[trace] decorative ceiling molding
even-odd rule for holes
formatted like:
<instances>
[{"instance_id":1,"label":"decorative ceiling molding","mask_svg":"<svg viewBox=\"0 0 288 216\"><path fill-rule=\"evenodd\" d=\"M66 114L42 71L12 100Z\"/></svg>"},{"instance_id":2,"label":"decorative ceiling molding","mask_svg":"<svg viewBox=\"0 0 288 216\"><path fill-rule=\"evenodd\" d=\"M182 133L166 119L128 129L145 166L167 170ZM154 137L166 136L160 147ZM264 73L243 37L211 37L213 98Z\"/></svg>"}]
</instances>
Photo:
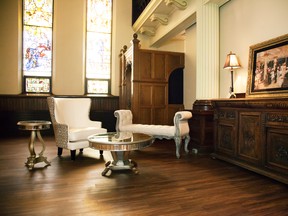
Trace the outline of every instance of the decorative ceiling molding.
<instances>
[{"instance_id":1,"label":"decorative ceiling molding","mask_svg":"<svg viewBox=\"0 0 288 216\"><path fill-rule=\"evenodd\" d=\"M204 0L203 3L204 4L212 3L216 4L220 7L221 6L231 0Z\"/></svg>"},{"instance_id":2,"label":"decorative ceiling molding","mask_svg":"<svg viewBox=\"0 0 288 216\"><path fill-rule=\"evenodd\" d=\"M163 25L167 25L169 20L168 17L169 16L165 14L161 14L155 13L151 15L150 19L152 22L157 21L161 24Z\"/></svg>"},{"instance_id":3,"label":"decorative ceiling molding","mask_svg":"<svg viewBox=\"0 0 288 216\"><path fill-rule=\"evenodd\" d=\"M140 28L140 33L143 34L150 36L155 36L156 32L154 27L146 27L144 26Z\"/></svg>"},{"instance_id":4,"label":"decorative ceiling molding","mask_svg":"<svg viewBox=\"0 0 288 216\"><path fill-rule=\"evenodd\" d=\"M150 47L158 47L166 41L175 37L178 35L183 33L188 28L196 23L197 5L199 0L151 0L145 9L138 18L132 27L135 33L144 35L148 37L150 41L148 43ZM210 4L208 3L217 4L219 7L231 0L201 0L201 4Z\"/></svg>"},{"instance_id":5,"label":"decorative ceiling molding","mask_svg":"<svg viewBox=\"0 0 288 216\"><path fill-rule=\"evenodd\" d=\"M165 0L166 5L168 6L173 5L177 7L178 9L182 10L186 9L188 4L186 0Z\"/></svg>"},{"instance_id":6,"label":"decorative ceiling molding","mask_svg":"<svg viewBox=\"0 0 288 216\"><path fill-rule=\"evenodd\" d=\"M138 33L146 35L150 37L154 37L160 27L170 25L170 17L173 17L173 14L177 14L178 18L180 18L182 13L187 10L183 10L189 5L189 2L193 2L195 0L151 0L145 9L141 14L133 25L132 27L135 33ZM177 10L177 8L180 8L181 10ZM173 23L173 27L175 25L174 24L175 20Z\"/></svg>"},{"instance_id":7,"label":"decorative ceiling molding","mask_svg":"<svg viewBox=\"0 0 288 216\"><path fill-rule=\"evenodd\" d=\"M141 27L144 26L148 26L146 25L150 23L148 22L152 22L149 19L152 14L155 13L162 3L163 0L151 0L149 4L147 5L145 9L141 14L133 25L133 30L137 33L139 32Z\"/></svg>"}]
</instances>

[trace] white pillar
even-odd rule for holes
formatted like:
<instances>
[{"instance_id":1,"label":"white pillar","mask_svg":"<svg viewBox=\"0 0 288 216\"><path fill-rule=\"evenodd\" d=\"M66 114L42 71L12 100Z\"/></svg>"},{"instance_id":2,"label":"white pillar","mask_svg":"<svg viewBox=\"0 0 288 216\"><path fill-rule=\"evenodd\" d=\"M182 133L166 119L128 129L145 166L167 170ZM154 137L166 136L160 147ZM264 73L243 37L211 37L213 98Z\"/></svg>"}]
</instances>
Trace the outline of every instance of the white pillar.
<instances>
[{"instance_id":1,"label":"white pillar","mask_svg":"<svg viewBox=\"0 0 288 216\"><path fill-rule=\"evenodd\" d=\"M197 54L196 79L197 83L196 92L196 98L200 99L219 98L219 7L217 4L208 2L209 3L202 3L205 1L199 1L197 12Z\"/></svg>"}]
</instances>

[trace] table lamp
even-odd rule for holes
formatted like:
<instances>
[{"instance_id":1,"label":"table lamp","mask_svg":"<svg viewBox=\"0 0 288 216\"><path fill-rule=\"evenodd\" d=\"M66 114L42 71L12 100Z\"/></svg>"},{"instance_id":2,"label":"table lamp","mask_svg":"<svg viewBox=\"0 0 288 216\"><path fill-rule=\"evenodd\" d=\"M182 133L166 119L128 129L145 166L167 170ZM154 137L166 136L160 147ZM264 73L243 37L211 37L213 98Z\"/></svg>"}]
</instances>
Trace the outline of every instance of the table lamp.
<instances>
[{"instance_id":1,"label":"table lamp","mask_svg":"<svg viewBox=\"0 0 288 216\"><path fill-rule=\"evenodd\" d=\"M223 68L226 69L230 69L231 73L231 79L230 96L231 94L230 98L236 98L236 96L234 92L233 81L233 70L241 67L241 66L238 61L236 54L231 52L230 50L230 53L227 55L225 63Z\"/></svg>"}]
</instances>

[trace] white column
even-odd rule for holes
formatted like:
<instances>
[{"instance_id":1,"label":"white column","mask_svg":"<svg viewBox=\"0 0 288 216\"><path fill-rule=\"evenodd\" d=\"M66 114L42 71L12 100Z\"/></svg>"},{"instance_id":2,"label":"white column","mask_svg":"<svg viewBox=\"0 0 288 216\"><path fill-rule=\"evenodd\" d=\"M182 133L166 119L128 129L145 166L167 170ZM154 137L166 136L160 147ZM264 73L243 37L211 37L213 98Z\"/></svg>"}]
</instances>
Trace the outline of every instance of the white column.
<instances>
[{"instance_id":1,"label":"white column","mask_svg":"<svg viewBox=\"0 0 288 216\"><path fill-rule=\"evenodd\" d=\"M214 3L202 3L205 1L200 1L197 10L197 54L196 79L197 83L196 92L196 98L199 99L219 98L219 6Z\"/></svg>"}]
</instances>

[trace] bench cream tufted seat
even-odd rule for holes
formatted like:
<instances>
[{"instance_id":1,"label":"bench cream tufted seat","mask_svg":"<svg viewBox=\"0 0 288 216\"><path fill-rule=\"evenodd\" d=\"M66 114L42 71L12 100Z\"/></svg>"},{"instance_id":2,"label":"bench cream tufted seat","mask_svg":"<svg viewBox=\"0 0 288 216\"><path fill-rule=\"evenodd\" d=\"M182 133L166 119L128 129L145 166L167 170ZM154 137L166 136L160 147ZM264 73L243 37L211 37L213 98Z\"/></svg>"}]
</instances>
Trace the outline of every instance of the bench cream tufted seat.
<instances>
[{"instance_id":1,"label":"bench cream tufted seat","mask_svg":"<svg viewBox=\"0 0 288 216\"><path fill-rule=\"evenodd\" d=\"M131 110L117 110L113 113L117 119L116 124L116 131L127 132L134 132L147 134L159 139L174 139L176 147L176 157L180 159L180 151L183 138L185 140L185 144L184 148L186 153L189 153L188 146L190 140L188 120L192 117L192 113L188 111L180 111L175 113L174 118L174 126L163 125L159 125L137 124L133 124L133 116Z\"/></svg>"}]
</instances>

